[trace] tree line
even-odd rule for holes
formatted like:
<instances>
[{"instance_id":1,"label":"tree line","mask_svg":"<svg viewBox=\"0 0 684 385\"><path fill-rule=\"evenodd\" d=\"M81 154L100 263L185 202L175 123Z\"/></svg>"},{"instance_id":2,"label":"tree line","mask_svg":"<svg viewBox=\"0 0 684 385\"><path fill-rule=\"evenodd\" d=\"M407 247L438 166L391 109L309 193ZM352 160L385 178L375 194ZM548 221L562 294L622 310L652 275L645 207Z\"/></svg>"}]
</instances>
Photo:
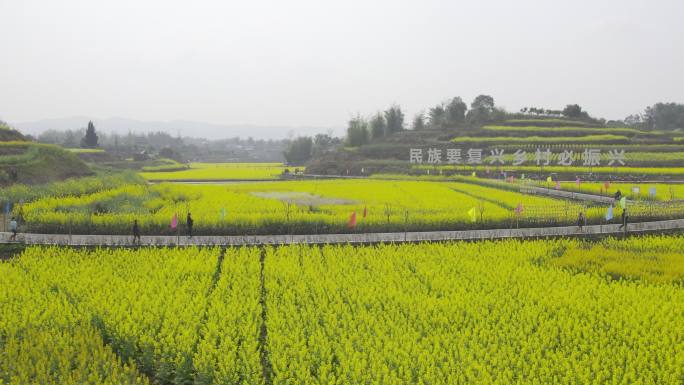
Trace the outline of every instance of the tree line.
<instances>
[{"instance_id":1,"label":"tree line","mask_svg":"<svg viewBox=\"0 0 684 385\"><path fill-rule=\"evenodd\" d=\"M661 130L665 131L684 130L684 104L671 102L669 103L657 103L652 106L647 107L644 112L630 115L622 121L609 122L612 124L622 124L630 127L648 130Z\"/></svg>"},{"instance_id":2,"label":"tree line","mask_svg":"<svg viewBox=\"0 0 684 385\"><path fill-rule=\"evenodd\" d=\"M410 123L410 128L414 130L435 129L447 130L464 126L476 126L505 118L506 112L495 105L494 98L489 95L478 95L470 104L470 109L461 97L456 97L438 104L415 115ZM371 140L387 136L406 129L404 114L399 105L393 104L386 110L375 114L369 118L365 118L358 114L350 119L347 128L346 145L351 146L359 146L367 143Z\"/></svg>"},{"instance_id":3,"label":"tree line","mask_svg":"<svg viewBox=\"0 0 684 385\"><path fill-rule=\"evenodd\" d=\"M659 130L670 131L679 129L684 131L684 104L672 103L658 103L645 109L644 113L631 115L622 120L607 120L600 118L594 118L578 104L568 104L562 109L549 109L533 107L524 107L517 113L509 113L502 108L496 106L493 97L489 95L479 95L471 102L470 109L460 96L440 103L424 112L420 112L414 116L410 126L413 130L436 129L448 130L469 127L475 128L485 124L511 119L530 117L563 118L581 121L598 126L619 127L630 127L651 130ZM388 109L377 113L369 118L365 118L358 114L350 119L347 126L346 145L354 147L366 144L375 139L387 136L406 129L404 122L404 115L399 105L395 104Z\"/></svg>"},{"instance_id":4,"label":"tree line","mask_svg":"<svg viewBox=\"0 0 684 385\"><path fill-rule=\"evenodd\" d=\"M328 134L318 134L313 137L306 136L298 137L290 141L287 149L282 153L288 165L301 165L309 161L312 157L316 157L333 150L342 144L342 139L334 137Z\"/></svg>"},{"instance_id":5,"label":"tree line","mask_svg":"<svg viewBox=\"0 0 684 385\"><path fill-rule=\"evenodd\" d=\"M28 136L27 138L42 143L54 144L69 148L101 148L118 158L129 157L144 154L148 156L156 156L172 159L182 163L192 160L213 159L220 161L226 160L235 161L258 161L281 162L283 158L283 151L293 142L289 139L260 139L235 137L231 138L210 140L203 138L175 136L162 131L143 133L130 131L126 134L111 133L101 131L90 121L86 127L78 129L57 130L51 129L43 132L35 137Z\"/></svg>"}]
</instances>

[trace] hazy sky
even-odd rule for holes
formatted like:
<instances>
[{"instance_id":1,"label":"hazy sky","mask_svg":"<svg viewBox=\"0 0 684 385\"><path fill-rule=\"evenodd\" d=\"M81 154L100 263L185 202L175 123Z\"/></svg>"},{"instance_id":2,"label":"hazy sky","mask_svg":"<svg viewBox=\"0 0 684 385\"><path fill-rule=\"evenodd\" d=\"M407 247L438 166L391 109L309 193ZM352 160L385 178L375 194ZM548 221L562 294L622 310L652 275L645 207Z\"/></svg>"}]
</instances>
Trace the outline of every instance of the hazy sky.
<instances>
[{"instance_id":1,"label":"hazy sky","mask_svg":"<svg viewBox=\"0 0 684 385\"><path fill-rule=\"evenodd\" d=\"M497 104L513 111L528 105L559 108L568 103L578 103L597 117L622 118L658 101L684 101L684 0L582 0L568 1L534 0L444 1L352 1L291 0L287 1L61 0L0 0L0 118L12 122L81 115L103 118L117 116L143 120L194 120L225 124L342 127L353 113L370 114L396 101L407 111L407 120L418 111L458 94L469 102L480 92L493 95Z\"/></svg>"}]
</instances>

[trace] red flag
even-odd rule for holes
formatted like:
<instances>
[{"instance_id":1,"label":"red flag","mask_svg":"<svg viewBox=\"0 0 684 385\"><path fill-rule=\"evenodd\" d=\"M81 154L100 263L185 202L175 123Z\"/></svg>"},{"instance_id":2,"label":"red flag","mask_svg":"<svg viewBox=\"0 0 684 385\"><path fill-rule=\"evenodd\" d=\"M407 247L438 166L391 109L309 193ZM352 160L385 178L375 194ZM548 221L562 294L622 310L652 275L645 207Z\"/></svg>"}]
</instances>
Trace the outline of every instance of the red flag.
<instances>
[{"instance_id":1,"label":"red flag","mask_svg":"<svg viewBox=\"0 0 684 385\"><path fill-rule=\"evenodd\" d=\"M581 181L579 177L577 177L576 180L576 185L579 187L581 183Z\"/></svg>"},{"instance_id":2,"label":"red flag","mask_svg":"<svg viewBox=\"0 0 684 385\"><path fill-rule=\"evenodd\" d=\"M604 183L604 187L606 191L608 190L610 186L610 181L609 183L608 181Z\"/></svg>"},{"instance_id":3,"label":"red flag","mask_svg":"<svg viewBox=\"0 0 684 385\"><path fill-rule=\"evenodd\" d=\"M561 186L560 181L556 181L556 187L555 185L556 190L560 190L561 188Z\"/></svg>"},{"instance_id":4,"label":"red flag","mask_svg":"<svg viewBox=\"0 0 684 385\"><path fill-rule=\"evenodd\" d=\"M357 222L356 215L356 211L353 211L350 217L348 225L348 228L353 228L355 227Z\"/></svg>"},{"instance_id":5,"label":"red flag","mask_svg":"<svg viewBox=\"0 0 684 385\"><path fill-rule=\"evenodd\" d=\"M367 216L367 206L364 206L363 215L364 220Z\"/></svg>"},{"instance_id":6,"label":"red flag","mask_svg":"<svg viewBox=\"0 0 684 385\"><path fill-rule=\"evenodd\" d=\"M170 226L171 229L176 229L177 227L177 222L178 224L177 218L177 214L174 214L171 221Z\"/></svg>"}]
</instances>

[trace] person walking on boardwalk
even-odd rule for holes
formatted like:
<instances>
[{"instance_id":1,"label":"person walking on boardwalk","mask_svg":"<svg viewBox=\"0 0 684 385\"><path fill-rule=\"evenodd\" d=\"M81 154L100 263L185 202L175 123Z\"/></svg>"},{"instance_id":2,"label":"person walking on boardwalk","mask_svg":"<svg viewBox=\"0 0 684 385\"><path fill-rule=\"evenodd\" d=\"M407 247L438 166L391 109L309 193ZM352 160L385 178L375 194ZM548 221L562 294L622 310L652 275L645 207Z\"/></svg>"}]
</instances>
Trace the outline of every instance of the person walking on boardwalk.
<instances>
[{"instance_id":1,"label":"person walking on boardwalk","mask_svg":"<svg viewBox=\"0 0 684 385\"><path fill-rule=\"evenodd\" d=\"M135 219L133 225L132 232L133 230L133 244L140 244L141 237L140 236L140 230L139 225L137 219Z\"/></svg>"},{"instance_id":2,"label":"person walking on boardwalk","mask_svg":"<svg viewBox=\"0 0 684 385\"><path fill-rule=\"evenodd\" d=\"M186 222L188 234L189 237L192 238L192 230L194 222L191 216L191 214L192 213L188 212L186 220Z\"/></svg>"},{"instance_id":3,"label":"person walking on boardwalk","mask_svg":"<svg viewBox=\"0 0 684 385\"><path fill-rule=\"evenodd\" d=\"M11 238L10 236L10 241L16 241L17 234L18 230L18 225L17 221L15 217L12 217L9 226L10 224L10 230L12 233Z\"/></svg>"},{"instance_id":4,"label":"person walking on boardwalk","mask_svg":"<svg viewBox=\"0 0 684 385\"><path fill-rule=\"evenodd\" d=\"M577 223L578 231L583 232L583 227L586 223L586 218L583 212L581 210L578 215Z\"/></svg>"},{"instance_id":5,"label":"person walking on boardwalk","mask_svg":"<svg viewBox=\"0 0 684 385\"><path fill-rule=\"evenodd\" d=\"M627 230L627 226L628 218L627 209L625 208L623 208L621 217L622 219L622 223L619 227L619 229L623 229L623 227L625 231Z\"/></svg>"},{"instance_id":6,"label":"person walking on boardwalk","mask_svg":"<svg viewBox=\"0 0 684 385\"><path fill-rule=\"evenodd\" d=\"M622 196L622 194L620 190L618 189L615 194L614 197L614 199L616 202L620 200Z\"/></svg>"}]
</instances>

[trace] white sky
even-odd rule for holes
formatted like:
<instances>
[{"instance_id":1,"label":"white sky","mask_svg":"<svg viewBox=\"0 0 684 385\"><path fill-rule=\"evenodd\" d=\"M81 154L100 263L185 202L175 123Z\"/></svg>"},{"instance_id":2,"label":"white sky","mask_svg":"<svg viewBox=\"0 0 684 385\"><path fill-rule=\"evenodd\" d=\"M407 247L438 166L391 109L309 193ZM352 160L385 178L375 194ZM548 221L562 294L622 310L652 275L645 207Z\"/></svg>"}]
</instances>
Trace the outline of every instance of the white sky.
<instances>
[{"instance_id":1,"label":"white sky","mask_svg":"<svg viewBox=\"0 0 684 385\"><path fill-rule=\"evenodd\" d=\"M468 103L480 92L493 95L497 104L513 111L528 105L557 108L577 102L594 115L620 119L658 101L684 101L684 0L586 0L564 1L522 0L456 1L356 1L291 0L287 1L63 0L0 0L0 119L15 122L80 115L104 118L115 116L144 120L193 120L225 124L342 127L353 113L370 114L395 102L403 106L409 119L415 112L460 94Z\"/></svg>"}]
</instances>

